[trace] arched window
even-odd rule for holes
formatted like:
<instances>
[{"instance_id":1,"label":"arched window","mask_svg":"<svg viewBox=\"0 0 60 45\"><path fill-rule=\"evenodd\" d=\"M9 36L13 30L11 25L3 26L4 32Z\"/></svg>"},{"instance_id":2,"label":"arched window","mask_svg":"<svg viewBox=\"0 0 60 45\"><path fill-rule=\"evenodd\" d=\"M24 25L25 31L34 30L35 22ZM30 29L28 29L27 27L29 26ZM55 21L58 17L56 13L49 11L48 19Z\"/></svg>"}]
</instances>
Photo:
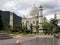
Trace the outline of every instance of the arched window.
<instances>
[{"instance_id":1,"label":"arched window","mask_svg":"<svg viewBox=\"0 0 60 45\"><path fill-rule=\"evenodd\" d=\"M26 23L29 23L29 21L26 21Z\"/></svg>"},{"instance_id":2,"label":"arched window","mask_svg":"<svg viewBox=\"0 0 60 45\"><path fill-rule=\"evenodd\" d=\"M33 24L35 24L35 21L33 21Z\"/></svg>"},{"instance_id":3,"label":"arched window","mask_svg":"<svg viewBox=\"0 0 60 45\"><path fill-rule=\"evenodd\" d=\"M37 26L39 22L40 21L36 21Z\"/></svg>"},{"instance_id":4,"label":"arched window","mask_svg":"<svg viewBox=\"0 0 60 45\"><path fill-rule=\"evenodd\" d=\"M36 23L39 23L39 21L36 21Z\"/></svg>"}]
</instances>

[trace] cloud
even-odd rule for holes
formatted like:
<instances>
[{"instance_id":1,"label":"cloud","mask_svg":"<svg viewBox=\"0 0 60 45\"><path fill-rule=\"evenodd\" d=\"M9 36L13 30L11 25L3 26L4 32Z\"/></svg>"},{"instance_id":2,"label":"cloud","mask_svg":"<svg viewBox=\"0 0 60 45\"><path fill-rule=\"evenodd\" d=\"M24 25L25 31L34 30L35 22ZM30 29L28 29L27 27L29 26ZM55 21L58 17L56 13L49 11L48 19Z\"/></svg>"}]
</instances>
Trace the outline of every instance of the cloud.
<instances>
[{"instance_id":1,"label":"cloud","mask_svg":"<svg viewBox=\"0 0 60 45\"><path fill-rule=\"evenodd\" d=\"M29 13L30 9L25 9L23 10L18 10L17 13L21 15L18 16L24 17L22 16L29 17Z\"/></svg>"},{"instance_id":2,"label":"cloud","mask_svg":"<svg viewBox=\"0 0 60 45\"><path fill-rule=\"evenodd\" d=\"M34 6L34 4L38 7L41 5L39 4L43 5L44 11L43 9L43 14L47 19L48 20L52 18L54 18L54 13L57 13L57 19L60 19L60 0L0 0L0 10L8 11L12 11L13 12L19 16L24 17L22 16L29 17L30 17L29 14L30 9Z\"/></svg>"},{"instance_id":3,"label":"cloud","mask_svg":"<svg viewBox=\"0 0 60 45\"><path fill-rule=\"evenodd\" d=\"M5 11L5 10L9 11L13 11L14 12L19 16L26 15L24 16L29 17L29 11L33 6L35 3L37 7L39 7L41 3L42 6L43 4L44 9L44 13L43 11L44 15L48 15L47 16L54 13L60 14L60 0L17 0L19 1L15 0L0 0L0 9Z\"/></svg>"}]
</instances>

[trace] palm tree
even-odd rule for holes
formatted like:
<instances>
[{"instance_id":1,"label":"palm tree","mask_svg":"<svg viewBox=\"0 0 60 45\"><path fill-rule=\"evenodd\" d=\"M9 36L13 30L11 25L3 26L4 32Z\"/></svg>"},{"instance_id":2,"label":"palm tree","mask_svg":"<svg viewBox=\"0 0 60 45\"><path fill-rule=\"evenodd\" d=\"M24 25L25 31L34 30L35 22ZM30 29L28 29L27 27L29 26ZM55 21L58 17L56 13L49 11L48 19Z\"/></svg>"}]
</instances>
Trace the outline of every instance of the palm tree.
<instances>
[{"instance_id":1,"label":"palm tree","mask_svg":"<svg viewBox=\"0 0 60 45\"><path fill-rule=\"evenodd\" d=\"M52 25L53 29L53 33L56 33L57 29L58 31L57 19L51 19L50 24Z\"/></svg>"}]
</instances>

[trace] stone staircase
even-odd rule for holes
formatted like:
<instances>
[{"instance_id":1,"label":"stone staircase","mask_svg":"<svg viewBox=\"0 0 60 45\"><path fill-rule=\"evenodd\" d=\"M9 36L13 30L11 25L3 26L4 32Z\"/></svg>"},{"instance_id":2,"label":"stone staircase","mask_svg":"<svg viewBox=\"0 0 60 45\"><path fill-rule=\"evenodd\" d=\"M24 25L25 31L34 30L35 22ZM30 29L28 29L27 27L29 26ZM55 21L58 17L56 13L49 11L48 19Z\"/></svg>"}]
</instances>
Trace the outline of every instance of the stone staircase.
<instances>
[{"instance_id":1,"label":"stone staircase","mask_svg":"<svg viewBox=\"0 0 60 45\"><path fill-rule=\"evenodd\" d=\"M13 37L6 33L0 33L0 40L7 39L12 39Z\"/></svg>"}]
</instances>

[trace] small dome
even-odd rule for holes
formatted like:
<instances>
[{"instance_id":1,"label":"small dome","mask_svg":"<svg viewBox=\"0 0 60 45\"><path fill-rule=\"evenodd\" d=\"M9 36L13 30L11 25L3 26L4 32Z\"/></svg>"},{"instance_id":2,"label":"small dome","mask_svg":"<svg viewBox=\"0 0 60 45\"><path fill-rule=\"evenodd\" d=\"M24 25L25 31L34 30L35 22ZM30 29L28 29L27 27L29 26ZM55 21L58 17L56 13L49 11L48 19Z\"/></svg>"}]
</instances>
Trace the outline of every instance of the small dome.
<instances>
[{"instance_id":1,"label":"small dome","mask_svg":"<svg viewBox=\"0 0 60 45\"><path fill-rule=\"evenodd\" d=\"M34 6L30 12L30 16L35 16L39 14L39 12L38 8Z\"/></svg>"},{"instance_id":2,"label":"small dome","mask_svg":"<svg viewBox=\"0 0 60 45\"><path fill-rule=\"evenodd\" d=\"M43 17L44 22L48 22L47 21L46 17Z\"/></svg>"},{"instance_id":3,"label":"small dome","mask_svg":"<svg viewBox=\"0 0 60 45\"><path fill-rule=\"evenodd\" d=\"M42 4L41 6L40 4L39 8L43 8Z\"/></svg>"}]
</instances>

